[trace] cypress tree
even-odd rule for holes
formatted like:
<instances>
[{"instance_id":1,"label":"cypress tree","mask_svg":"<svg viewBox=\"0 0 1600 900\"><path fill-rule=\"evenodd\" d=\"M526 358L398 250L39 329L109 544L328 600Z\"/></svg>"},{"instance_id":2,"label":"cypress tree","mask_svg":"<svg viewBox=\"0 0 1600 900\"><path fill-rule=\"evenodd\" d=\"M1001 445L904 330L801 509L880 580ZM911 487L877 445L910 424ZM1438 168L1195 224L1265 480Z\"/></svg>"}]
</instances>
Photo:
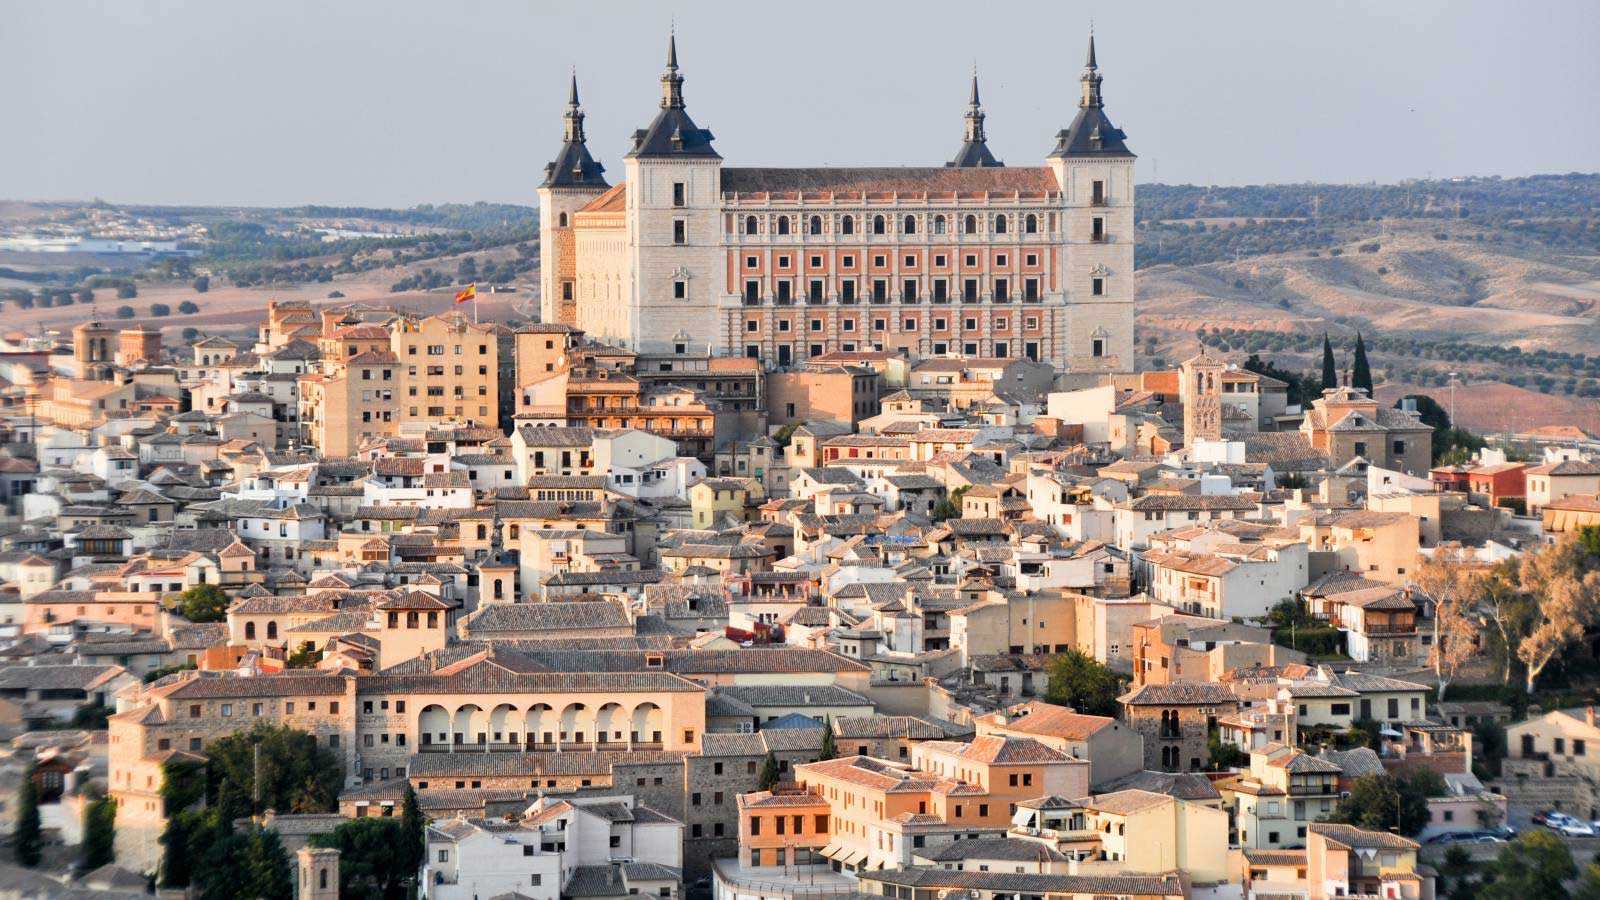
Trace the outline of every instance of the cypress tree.
<instances>
[{"instance_id":1,"label":"cypress tree","mask_svg":"<svg viewBox=\"0 0 1600 900\"><path fill-rule=\"evenodd\" d=\"M1358 332L1353 359L1351 381L1352 386L1359 389L1364 389L1370 398L1374 395L1372 376L1365 349L1362 335Z\"/></svg>"},{"instance_id":2,"label":"cypress tree","mask_svg":"<svg viewBox=\"0 0 1600 900\"><path fill-rule=\"evenodd\" d=\"M84 834L81 866L84 871L93 871L114 861L115 822L117 810L117 804L108 797L104 797L86 806L84 812Z\"/></svg>"},{"instance_id":3,"label":"cypress tree","mask_svg":"<svg viewBox=\"0 0 1600 900\"><path fill-rule=\"evenodd\" d=\"M36 764L30 764L25 774L19 796L19 808L13 838L15 861L20 865L31 868L39 865L42 855L42 839L39 806L39 791L35 780Z\"/></svg>"},{"instance_id":4,"label":"cypress tree","mask_svg":"<svg viewBox=\"0 0 1600 900\"><path fill-rule=\"evenodd\" d=\"M778 784L780 779L777 761L773 753L769 751L766 756L759 777L759 790L770 791Z\"/></svg>"},{"instance_id":5,"label":"cypress tree","mask_svg":"<svg viewBox=\"0 0 1600 900\"><path fill-rule=\"evenodd\" d=\"M1337 369L1332 346L1327 333L1325 331L1324 338L1322 369L1322 389L1326 390L1338 387Z\"/></svg>"},{"instance_id":6,"label":"cypress tree","mask_svg":"<svg viewBox=\"0 0 1600 900\"><path fill-rule=\"evenodd\" d=\"M826 724L822 740L819 756L819 760L830 760L836 758L838 754L835 734L830 721Z\"/></svg>"},{"instance_id":7,"label":"cypress tree","mask_svg":"<svg viewBox=\"0 0 1600 900\"><path fill-rule=\"evenodd\" d=\"M426 852L425 823L415 791L408 783L403 803L402 820L402 829L407 843L406 856L410 871L415 872L420 869L425 860Z\"/></svg>"}]
</instances>

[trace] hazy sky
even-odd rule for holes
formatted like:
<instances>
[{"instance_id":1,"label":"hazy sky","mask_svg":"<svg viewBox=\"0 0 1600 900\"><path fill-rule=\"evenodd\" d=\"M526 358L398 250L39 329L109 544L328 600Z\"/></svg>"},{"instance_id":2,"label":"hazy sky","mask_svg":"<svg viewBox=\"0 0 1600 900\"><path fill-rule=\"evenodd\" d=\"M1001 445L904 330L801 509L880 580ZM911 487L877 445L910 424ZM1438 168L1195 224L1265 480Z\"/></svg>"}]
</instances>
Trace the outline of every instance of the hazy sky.
<instances>
[{"instance_id":1,"label":"hazy sky","mask_svg":"<svg viewBox=\"0 0 1600 900\"><path fill-rule=\"evenodd\" d=\"M927 165L946 161L959 146L969 70L979 64L992 150L1010 164L1038 164L1075 110L1086 33L1093 16L1109 116L1127 132L1144 181L1234 184L1600 170L1600 4L1594 0L1301 2L825 2L627 3L601 2L164 0L0 0L0 198L172 203L401 205L481 200L529 203L559 142L568 68L577 65L592 151L619 179L629 134L655 115L669 17L675 14L688 109L730 165Z\"/></svg>"}]
</instances>

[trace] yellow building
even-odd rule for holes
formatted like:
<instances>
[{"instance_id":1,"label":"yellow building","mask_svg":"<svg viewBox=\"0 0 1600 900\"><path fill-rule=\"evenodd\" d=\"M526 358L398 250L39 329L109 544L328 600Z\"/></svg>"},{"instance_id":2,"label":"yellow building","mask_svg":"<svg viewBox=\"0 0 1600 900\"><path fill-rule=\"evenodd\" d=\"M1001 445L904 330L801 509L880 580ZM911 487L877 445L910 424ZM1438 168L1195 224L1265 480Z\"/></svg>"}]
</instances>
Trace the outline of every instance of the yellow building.
<instances>
[{"instance_id":1,"label":"yellow building","mask_svg":"<svg viewBox=\"0 0 1600 900\"><path fill-rule=\"evenodd\" d=\"M696 529L713 529L725 516L741 522L753 520L755 509L768 498L760 480L755 478L720 477L704 479L689 487L688 492L692 513L692 527Z\"/></svg>"},{"instance_id":2,"label":"yellow building","mask_svg":"<svg viewBox=\"0 0 1600 900\"><path fill-rule=\"evenodd\" d=\"M397 405L401 421L447 422L471 425L494 425L498 420L499 386L499 342L493 325L472 323L460 312L400 323L391 333L391 350L401 365L404 390Z\"/></svg>"}]
</instances>

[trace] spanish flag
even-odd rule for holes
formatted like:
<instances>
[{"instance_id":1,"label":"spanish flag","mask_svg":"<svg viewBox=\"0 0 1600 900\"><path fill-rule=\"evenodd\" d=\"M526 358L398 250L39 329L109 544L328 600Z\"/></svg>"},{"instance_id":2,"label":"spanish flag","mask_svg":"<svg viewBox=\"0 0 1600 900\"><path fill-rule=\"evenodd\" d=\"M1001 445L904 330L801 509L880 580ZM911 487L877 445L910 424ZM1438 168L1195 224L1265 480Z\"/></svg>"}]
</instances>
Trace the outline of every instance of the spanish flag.
<instances>
[{"instance_id":1,"label":"spanish flag","mask_svg":"<svg viewBox=\"0 0 1600 900\"><path fill-rule=\"evenodd\" d=\"M455 295L454 300L456 304L472 301L476 299L476 282L470 284L464 289Z\"/></svg>"}]
</instances>

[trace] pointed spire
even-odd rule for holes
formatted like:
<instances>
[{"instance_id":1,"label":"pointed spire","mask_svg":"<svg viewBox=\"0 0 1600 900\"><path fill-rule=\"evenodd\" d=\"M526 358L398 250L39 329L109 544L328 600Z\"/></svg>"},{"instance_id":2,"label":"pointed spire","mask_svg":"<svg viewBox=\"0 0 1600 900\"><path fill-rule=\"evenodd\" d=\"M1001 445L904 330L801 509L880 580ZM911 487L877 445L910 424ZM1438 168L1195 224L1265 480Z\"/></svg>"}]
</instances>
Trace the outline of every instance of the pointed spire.
<instances>
[{"instance_id":1,"label":"pointed spire","mask_svg":"<svg viewBox=\"0 0 1600 900\"><path fill-rule=\"evenodd\" d=\"M661 78L663 91L661 106L665 109L682 109L684 105L682 93L682 86L683 78L678 72L678 65L675 38L675 25L669 35L669 43L666 70Z\"/></svg>"},{"instance_id":2,"label":"pointed spire","mask_svg":"<svg viewBox=\"0 0 1600 900\"><path fill-rule=\"evenodd\" d=\"M955 167L992 167L1002 165L987 148L984 124L986 116L981 105L977 72L974 64L967 110L965 114L965 133L963 147L948 165Z\"/></svg>"},{"instance_id":3,"label":"pointed spire","mask_svg":"<svg viewBox=\"0 0 1600 900\"><path fill-rule=\"evenodd\" d=\"M580 104L575 66L570 76L567 108L563 114L564 126L563 144L555 159L546 168L546 177L543 187L571 188L575 187L604 189L608 187L603 175L604 167L592 158L587 148L584 126L585 114Z\"/></svg>"},{"instance_id":4,"label":"pointed spire","mask_svg":"<svg viewBox=\"0 0 1600 900\"><path fill-rule=\"evenodd\" d=\"M568 108L564 115L565 125L565 135L564 140L568 143L583 143L585 139L583 124L585 116L579 104L579 95L575 67L571 75L569 93Z\"/></svg>"},{"instance_id":5,"label":"pointed spire","mask_svg":"<svg viewBox=\"0 0 1600 900\"><path fill-rule=\"evenodd\" d=\"M1081 78L1082 84L1082 98L1080 102L1080 108L1097 108L1103 106L1103 102L1100 90L1101 78L1098 71L1093 32L1091 27L1084 73Z\"/></svg>"}]
</instances>

